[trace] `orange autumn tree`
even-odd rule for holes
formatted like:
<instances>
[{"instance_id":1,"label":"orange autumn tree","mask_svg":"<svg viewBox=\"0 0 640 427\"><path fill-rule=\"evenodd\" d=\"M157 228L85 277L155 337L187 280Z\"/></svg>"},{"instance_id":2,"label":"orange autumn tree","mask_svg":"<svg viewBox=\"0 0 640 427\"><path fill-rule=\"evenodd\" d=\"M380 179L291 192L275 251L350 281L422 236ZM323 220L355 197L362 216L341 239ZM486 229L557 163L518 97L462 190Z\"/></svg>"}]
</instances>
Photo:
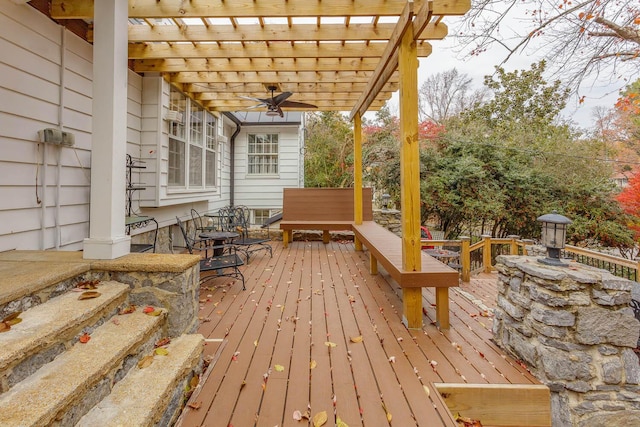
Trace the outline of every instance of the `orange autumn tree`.
<instances>
[{"instance_id":1,"label":"orange autumn tree","mask_svg":"<svg viewBox=\"0 0 640 427\"><path fill-rule=\"evenodd\" d=\"M640 173L636 173L631 179L628 186L616 197L623 210L628 216L627 226L634 232L634 237L637 242L640 238Z\"/></svg>"}]
</instances>

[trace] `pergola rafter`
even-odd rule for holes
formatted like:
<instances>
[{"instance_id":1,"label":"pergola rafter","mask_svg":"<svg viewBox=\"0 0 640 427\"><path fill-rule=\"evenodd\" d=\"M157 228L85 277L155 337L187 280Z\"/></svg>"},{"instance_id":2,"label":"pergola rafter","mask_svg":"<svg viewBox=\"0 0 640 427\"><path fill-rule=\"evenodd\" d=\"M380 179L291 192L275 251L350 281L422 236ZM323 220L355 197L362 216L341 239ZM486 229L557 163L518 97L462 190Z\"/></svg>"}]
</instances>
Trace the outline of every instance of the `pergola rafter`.
<instances>
[{"instance_id":1,"label":"pergola rafter","mask_svg":"<svg viewBox=\"0 0 640 427\"><path fill-rule=\"evenodd\" d=\"M129 0L128 54L131 68L138 73L158 73L212 111L236 111L254 106L240 96L265 97L270 95L268 87L276 84L280 90L293 92L291 99L316 105L322 110L364 111L379 108L398 89L397 58L398 28L413 24L417 56L426 57L433 51L427 40L438 40L447 36L448 28L441 20L443 16L464 14L470 6L469 0L324 0L320 1L298 0L188 0ZM51 0L51 16L59 20L93 20L94 2L85 0ZM409 4L412 11L429 11L407 18L406 10ZM92 41L93 30L90 26L85 37Z\"/></svg>"}]
</instances>

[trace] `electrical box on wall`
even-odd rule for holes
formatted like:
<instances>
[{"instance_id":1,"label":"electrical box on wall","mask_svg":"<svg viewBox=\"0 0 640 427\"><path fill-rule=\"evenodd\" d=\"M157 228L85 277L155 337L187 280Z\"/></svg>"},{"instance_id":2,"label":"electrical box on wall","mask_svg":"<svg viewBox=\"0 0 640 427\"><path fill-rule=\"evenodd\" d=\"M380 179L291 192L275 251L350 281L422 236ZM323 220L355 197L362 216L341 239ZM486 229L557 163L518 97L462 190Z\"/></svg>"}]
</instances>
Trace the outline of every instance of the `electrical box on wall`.
<instances>
[{"instance_id":1,"label":"electrical box on wall","mask_svg":"<svg viewBox=\"0 0 640 427\"><path fill-rule=\"evenodd\" d=\"M46 128L38 131L40 142L48 143L56 145L73 146L75 143L75 136L71 133L62 131L58 129L52 128Z\"/></svg>"},{"instance_id":2,"label":"electrical box on wall","mask_svg":"<svg viewBox=\"0 0 640 427\"><path fill-rule=\"evenodd\" d=\"M62 131L58 129L50 128L46 128L38 131L40 142L48 143L56 145L73 146L75 143L75 139L74 134L67 132Z\"/></svg>"}]
</instances>

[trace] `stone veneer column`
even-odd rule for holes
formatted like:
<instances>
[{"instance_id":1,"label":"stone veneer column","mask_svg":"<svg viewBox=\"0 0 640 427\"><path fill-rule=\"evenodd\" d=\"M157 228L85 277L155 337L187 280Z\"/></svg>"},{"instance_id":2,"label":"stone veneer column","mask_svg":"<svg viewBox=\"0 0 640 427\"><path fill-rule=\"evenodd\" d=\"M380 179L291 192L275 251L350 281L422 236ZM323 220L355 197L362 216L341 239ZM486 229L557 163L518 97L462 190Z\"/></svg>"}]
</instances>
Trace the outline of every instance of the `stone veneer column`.
<instances>
[{"instance_id":1,"label":"stone veneer column","mask_svg":"<svg viewBox=\"0 0 640 427\"><path fill-rule=\"evenodd\" d=\"M633 282L612 275L608 272L571 262L569 267L553 267L537 263L538 258L523 256L499 256L497 268L499 273L497 302L493 330L497 344L525 363L539 380L550 388L552 395L553 426L640 426L640 370L638 358L634 351L640 332L640 324L629 306Z\"/></svg>"}]
</instances>

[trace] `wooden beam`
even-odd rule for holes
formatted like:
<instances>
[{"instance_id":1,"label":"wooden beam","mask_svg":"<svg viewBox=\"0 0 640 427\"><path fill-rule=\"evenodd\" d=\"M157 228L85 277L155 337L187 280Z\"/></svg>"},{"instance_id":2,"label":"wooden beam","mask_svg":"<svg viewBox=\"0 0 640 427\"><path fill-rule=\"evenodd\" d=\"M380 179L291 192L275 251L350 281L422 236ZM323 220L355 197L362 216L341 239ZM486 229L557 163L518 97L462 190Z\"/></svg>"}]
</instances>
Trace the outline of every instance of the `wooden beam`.
<instances>
[{"instance_id":1,"label":"wooden beam","mask_svg":"<svg viewBox=\"0 0 640 427\"><path fill-rule=\"evenodd\" d=\"M306 58L297 59L287 58L263 59L243 59L236 58L232 59L167 59L133 60L133 70L137 72L198 72L202 71L225 72L262 72L267 71L286 72L319 71L373 71L378 62L375 58L316 59Z\"/></svg>"},{"instance_id":2,"label":"wooden beam","mask_svg":"<svg viewBox=\"0 0 640 427\"><path fill-rule=\"evenodd\" d=\"M388 40L396 27L396 24L380 24L376 26L369 24L353 24L348 27L340 24L324 24L320 26L305 24L297 24L290 27L286 25L271 25L263 27L258 25L220 26L189 25L182 28L176 25L159 25L152 27L145 25L130 25L128 35L130 42L158 42L162 41L175 42L223 42L294 41L302 42L323 41L360 41L364 40L379 41L384 41ZM428 24L422 33L421 39L438 40L445 38L449 29L444 25Z\"/></svg>"},{"instance_id":3,"label":"wooden beam","mask_svg":"<svg viewBox=\"0 0 640 427\"><path fill-rule=\"evenodd\" d=\"M262 111L259 109L255 109L244 106L232 106L234 105L220 106L204 104L202 106L211 111L217 111L221 112L230 111L232 112L237 111ZM312 112L317 111L349 111L352 107L353 104L338 104L332 103L315 110L303 110L283 108L284 111L308 111ZM385 101L377 101L372 104L370 110L374 111L378 111L385 105Z\"/></svg>"},{"instance_id":4,"label":"wooden beam","mask_svg":"<svg viewBox=\"0 0 640 427\"><path fill-rule=\"evenodd\" d=\"M386 47L379 64L361 97L354 107L350 114L349 119L352 120L357 112L362 116L366 113L368 106L376 95L374 92L375 88L380 86L380 83L384 84L397 67L397 49L405 32L411 27L413 14L413 2L407 2Z\"/></svg>"},{"instance_id":5,"label":"wooden beam","mask_svg":"<svg viewBox=\"0 0 640 427\"><path fill-rule=\"evenodd\" d=\"M241 72L237 73L227 72L220 73L214 72L188 72L178 73L170 75L170 81L178 83L232 83L241 84L253 82L276 82L280 83L285 82L291 83L314 82L321 82L336 83L340 82L351 83L355 82L366 83L370 78L371 72L363 72L255 72Z\"/></svg>"},{"instance_id":6,"label":"wooden beam","mask_svg":"<svg viewBox=\"0 0 640 427\"><path fill-rule=\"evenodd\" d=\"M246 96L258 98L263 98L270 97L270 94L263 91L261 92L250 92L246 93L240 92L220 92L213 91L209 92L195 92L196 99L204 101L213 100L237 100L241 97ZM302 92L304 97L304 102L312 103L322 101L348 100L353 103L359 98L359 92L325 92L321 93L317 92ZM380 98L390 98L394 92L388 91L380 93ZM300 95L300 92L294 91L294 95Z\"/></svg>"},{"instance_id":7,"label":"wooden beam","mask_svg":"<svg viewBox=\"0 0 640 427\"><path fill-rule=\"evenodd\" d=\"M367 83L341 82L278 82L282 91L290 91L296 93L320 93L343 92L362 92L366 87ZM221 82L209 83L205 82L182 83L183 90L190 93L207 92L218 92L253 93L264 92L264 84L261 82L249 82L241 84ZM398 90L399 86L397 80L388 82L384 89L385 91L394 92ZM169 74L165 78L170 82Z\"/></svg>"},{"instance_id":8,"label":"wooden beam","mask_svg":"<svg viewBox=\"0 0 640 427\"><path fill-rule=\"evenodd\" d=\"M373 42L369 43L357 42L344 44L333 42L309 43L297 43L292 46L290 42L273 42L268 45L261 43L247 43L243 46L238 43L201 43L195 46L191 43L183 44L130 43L128 50L129 59L201 58L221 58L225 59L242 58L252 59L281 58L380 58L387 44L386 42ZM431 45L427 43L421 43L418 47L418 57L428 57L432 52Z\"/></svg>"},{"instance_id":9,"label":"wooden beam","mask_svg":"<svg viewBox=\"0 0 640 427\"><path fill-rule=\"evenodd\" d=\"M481 421L482 425L499 426L548 427L552 425L551 418L550 389L544 385L522 384L492 384L434 383L433 385L443 398L450 412Z\"/></svg>"},{"instance_id":10,"label":"wooden beam","mask_svg":"<svg viewBox=\"0 0 640 427\"><path fill-rule=\"evenodd\" d=\"M129 0L129 18L170 18L209 17L213 18L242 17L292 17L335 16L339 17L370 16L388 16L399 15L406 4L406 0L324 0L320 1L298 0L269 0L265 1L249 0L241 0L227 1L223 0L191 1ZM92 19L94 12L93 0L51 0L51 16L56 19ZM433 15L463 15L469 8L470 0L433 0ZM415 0L416 6L419 7L429 0Z\"/></svg>"}]
</instances>

